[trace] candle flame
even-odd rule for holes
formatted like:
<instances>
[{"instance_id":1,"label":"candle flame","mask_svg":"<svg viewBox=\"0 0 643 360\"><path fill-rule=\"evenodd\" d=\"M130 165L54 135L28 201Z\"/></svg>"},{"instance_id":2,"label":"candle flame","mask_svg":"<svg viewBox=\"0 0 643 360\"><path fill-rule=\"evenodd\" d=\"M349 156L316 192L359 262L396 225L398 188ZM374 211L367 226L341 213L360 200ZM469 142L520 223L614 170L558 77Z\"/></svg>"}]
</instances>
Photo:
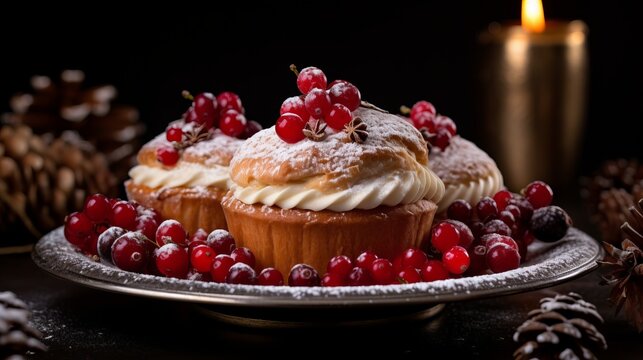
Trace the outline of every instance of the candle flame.
<instances>
[{"instance_id":1,"label":"candle flame","mask_svg":"<svg viewBox=\"0 0 643 360\"><path fill-rule=\"evenodd\" d=\"M541 0L522 0L522 26L525 31L539 33L545 31L545 20L542 2Z\"/></svg>"}]
</instances>

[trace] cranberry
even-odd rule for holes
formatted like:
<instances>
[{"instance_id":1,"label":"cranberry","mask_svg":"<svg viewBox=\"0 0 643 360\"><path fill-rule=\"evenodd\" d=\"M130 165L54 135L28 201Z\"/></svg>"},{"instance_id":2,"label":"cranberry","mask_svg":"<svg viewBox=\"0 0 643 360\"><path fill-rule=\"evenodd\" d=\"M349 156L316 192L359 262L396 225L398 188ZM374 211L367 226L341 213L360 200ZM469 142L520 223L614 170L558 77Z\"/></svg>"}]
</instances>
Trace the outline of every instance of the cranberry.
<instances>
[{"instance_id":1,"label":"cranberry","mask_svg":"<svg viewBox=\"0 0 643 360\"><path fill-rule=\"evenodd\" d=\"M156 149L156 156L158 161L162 164L166 166L174 166L178 161L180 156L178 150L173 147L169 146L163 146Z\"/></svg>"},{"instance_id":2,"label":"cranberry","mask_svg":"<svg viewBox=\"0 0 643 360\"><path fill-rule=\"evenodd\" d=\"M393 261L392 264L395 272L398 273L402 270L404 269L403 262L403 257L401 253L400 255L396 256Z\"/></svg>"},{"instance_id":3,"label":"cranberry","mask_svg":"<svg viewBox=\"0 0 643 360\"><path fill-rule=\"evenodd\" d=\"M244 263L253 268L254 268L256 262L255 257L251 250L245 247L235 248L231 253L231 257L235 260L235 263L240 263L238 262Z\"/></svg>"},{"instance_id":4,"label":"cranberry","mask_svg":"<svg viewBox=\"0 0 643 360\"><path fill-rule=\"evenodd\" d=\"M479 275L484 273L488 268L486 261L486 247L483 245L475 245L470 252L470 265L465 274L472 275Z\"/></svg>"},{"instance_id":5,"label":"cranberry","mask_svg":"<svg viewBox=\"0 0 643 360\"><path fill-rule=\"evenodd\" d=\"M498 191L493 197L499 211L503 211L508 204L509 201L512 197L512 193L505 189Z\"/></svg>"},{"instance_id":6,"label":"cranberry","mask_svg":"<svg viewBox=\"0 0 643 360\"><path fill-rule=\"evenodd\" d=\"M146 236L147 238L153 242L156 242L156 234L158 225L155 219L151 217L138 217L136 221L136 225L135 230L140 232ZM150 246L154 244L148 243L146 245Z\"/></svg>"},{"instance_id":7,"label":"cranberry","mask_svg":"<svg viewBox=\"0 0 643 360\"><path fill-rule=\"evenodd\" d=\"M282 104L280 108L280 115L287 113L292 113L298 115L305 122L307 122L310 116L306 110L303 98L300 96L293 96L295 97L290 97L285 100Z\"/></svg>"},{"instance_id":8,"label":"cranberry","mask_svg":"<svg viewBox=\"0 0 643 360\"><path fill-rule=\"evenodd\" d=\"M457 228L453 224L445 222L442 222L432 228L431 244L440 252L443 253L448 250L452 247L458 245L460 241L460 234Z\"/></svg>"},{"instance_id":9,"label":"cranberry","mask_svg":"<svg viewBox=\"0 0 643 360\"><path fill-rule=\"evenodd\" d=\"M498 214L498 208L496 202L490 197L484 197L476 204L476 210L478 219L484 222L496 218Z\"/></svg>"},{"instance_id":10,"label":"cranberry","mask_svg":"<svg viewBox=\"0 0 643 360\"><path fill-rule=\"evenodd\" d=\"M483 223L479 221L474 221L473 223L472 221L470 228L474 236L474 238L478 238L483 235L484 227L484 223Z\"/></svg>"},{"instance_id":11,"label":"cranberry","mask_svg":"<svg viewBox=\"0 0 643 360\"><path fill-rule=\"evenodd\" d=\"M327 80L326 76L323 71L315 67L306 67L298 73L297 82L297 86L302 94L308 94L311 90L315 89L326 89L327 84Z\"/></svg>"},{"instance_id":12,"label":"cranberry","mask_svg":"<svg viewBox=\"0 0 643 360\"><path fill-rule=\"evenodd\" d=\"M156 250L156 264L159 271L167 277L182 278L186 278L189 268L189 258L186 249L180 247L175 243L167 243Z\"/></svg>"},{"instance_id":13,"label":"cranberry","mask_svg":"<svg viewBox=\"0 0 643 360\"><path fill-rule=\"evenodd\" d=\"M252 285L256 284L257 280L257 274L253 268L244 263L236 263L230 267L228 274L225 279L225 282L229 284L237 284Z\"/></svg>"},{"instance_id":14,"label":"cranberry","mask_svg":"<svg viewBox=\"0 0 643 360\"><path fill-rule=\"evenodd\" d=\"M454 121L450 118L446 116L440 115L439 114L436 118L436 131L439 132L442 130L444 130L448 131L451 136L455 136L457 133L457 127Z\"/></svg>"},{"instance_id":15,"label":"cranberry","mask_svg":"<svg viewBox=\"0 0 643 360\"><path fill-rule=\"evenodd\" d=\"M444 266L450 273L458 275L464 273L468 268L470 264L470 258L468 253L466 249L460 246L454 246L443 254L442 261Z\"/></svg>"},{"instance_id":16,"label":"cranberry","mask_svg":"<svg viewBox=\"0 0 643 360\"><path fill-rule=\"evenodd\" d=\"M184 113L183 117L185 122L188 123L193 123L191 122L197 123L199 119L197 114L193 107L191 107Z\"/></svg>"},{"instance_id":17,"label":"cranberry","mask_svg":"<svg viewBox=\"0 0 643 360\"><path fill-rule=\"evenodd\" d=\"M413 267L418 269L422 268L427 260L427 255L422 251L418 249L414 248L409 248L402 253L402 267L404 268L409 267Z\"/></svg>"},{"instance_id":18,"label":"cranberry","mask_svg":"<svg viewBox=\"0 0 643 360\"><path fill-rule=\"evenodd\" d=\"M111 208L110 203L108 198L101 194L93 194L87 198L85 204L83 212L90 220L98 222L107 222L111 214Z\"/></svg>"},{"instance_id":19,"label":"cranberry","mask_svg":"<svg viewBox=\"0 0 643 360\"><path fill-rule=\"evenodd\" d=\"M487 263L491 271L498 273L518 268L520 264L520 256L518 251L510 246L502 243L501 243L488 249L486 256Z\"/></svg>"},{"instance_id":20,"label":"cranberry","mask_svg":"<svg viewBox=\"0 0 643 360\"><path fill-rule=\"evenodd\" d=\"M341 278L345 279L353 268L353 265L349 257L343 255L339 255L334 257L328 262L327 269L327 273L335 274Z\"/></svg>"},{"instance_id":21,"label":"cranberry","mask_svg":"<svg viewBox=\"0 0 643 360\"><path fill-rule=\"evenodd\" d=\"M317 119L321 119L328 116L332 109L332 106L330 98L326 91L318 88L314 88L305 97L304 102L306 109L312 118Z\"/></svg>"},{"instance_id":22,"label":"cranberry","mask_svg":"<svg viewBox=\"0 0 643 360\"><path fill-rule=\"evenodd\" d=\"M112 245L116 240L128 231L119 227L111 227L100 234L98 238L97 249L98 254L101 260L111 263L112 261Z\"/></svg>"},{"instance_id":23,"label":"cranberry","mask_svg":"<svg viewBox=\"0 0 643 360\"><path fill-rule=\"evenodd\" d=\"M427 282L439 280L445 280L449 278L449 273L441 261L437 260L428 260L422 269L422 279Z\"/></svg>"},{"instance_id":24,"label":"cranberry","mask_svg":"<svg viewBox=\"0 0 643 360\"><path fill-rule=\"evenodd\" d=\"M236 94L232 92L222 92L217 95L216 99L218 103L219 109L221 113L229 109L233 109L242 114L246 113L242 105L240 97Z\"/></svg>"},{"instance_id":25,"label":"cranberry","mask_svg":"<svg viewBox=\"0 0 643 360\"><path fill-rule=\"evenodd\" d=\"M346 282L345 277L342 277L335 273L326 273L322 278L321 282L321 286L328 287L346 286Z\"/></svg>"},{"instance_id":26,"label":"cranberry","mask_svg":"<svg viewBox=\"0 0 643 360\"><path fill-rule=\"evenodd\" d=\"M439 129L441 130L437 130L436 136L433 140L433 145L439 148L443 151L447 148L450 143L452 136L450 132L446 129Z\"/></svg>"},{"instance_id":27,"label":"cranberry","mask_svg":"<svg viewBox=\"0 0 643 360\"><path fill-rule=\"evenodd\" d=\"M451 224L458 230L460 236L460 240L457 245L467 248L472 244L474 240L474 236L470 228L464 223L460 221L448 219L443 222Z\"/></svg>"},{"instance_id":28,"label":"cranberry","mask_svg":"<svg viewBox=\"0 0 643 360\"><path fill-rule=\"evenodd\" d=\"M494 233L502 235L511 236L512 235L511 228L501 221L502 220L495 219L487 221L484 225L481 235L492 234Z\"/></svg>"},{"instance_id":29,"label":"cranberry","mask_svg":"<svg viewBox=\"0 0 643 360\"><path fill-rule=\"evenodd\" d=\"M218 254L223 254L230 255L236 247L235 241L234 239L227 230L220 229L216 229L209 234L207 238L207 244Z\"/></svg>"},{"instance_id":30,"label":"cranberry","mask_svg":"<svg viewBox=\"0 0 643 360\"><path fill-rule=\"evenodd\" d=\"M481 241L488 250L497 245L501 243L507 245L516 250L518 250L518 246L514 239L508 236L501 235L495 234L489 234L482 237Z\"/></svg>"},{"instance_id":31,"label":"cranberry","mask_svg":"<svg viewBox=\"0 0 643 360\"><path fill-rule=\"evenodd\" d=\"M166 220L159 225L156 234L156 240L160 247L169 243L174 243L180 246L187 246L187 233L185 229L182 224L175 220L171 219L170 220Z\"/></svg>"},{"instance_id":32,"label":"cranberry","mask_svg":"<svg viewBox=\"0 0 643 360\"><path fill-rule=\"evenodd\" d=\"M370 268L370 275L375 284L385 285L392 284L395 279L395 273L393 269L393 266L390 261L386 259L381 258L374 260Z\"/></svg>"},{"instance_id":33,"label":"cranberry","mask_svg":"<svg viewBox=\"0 0 643 360\"><path fill-rule=\"evenodd\" d=\"M521 221L521 211L519 207L515 205L511 204L510 204L506 206L503 211L505 211L510 212L513 216L516 223Z\"/></svg>"},{"instance_id":34,"label":"cranberry","mask_svg":"<svg viewBox=\"0 0 643 360\"><path fill-rule=\"evenodd\" d=\"M553 197L553 192L550 186L544 182L540 181L534 181L527 186L523 191L525 198L532 204L534 209L538 209L543 207L548 206L552 203Z\"/></svg>"},{"instance_id":35,"label":"cranberry","mask_svg":"<svg viewBox=\"0 0 643 360\"><path fill-rule=\"evenodd\" d=\"M136 230L136 222L137 212L134 206L130 203L126 201L119 201L112 206L111 225L116 226L123 228L127 230Z\"/></svg>"},{"instance_id":36,"label":"cranberry","mask_svg":"<svg viewBox=\"0 0 643 360\"><path fill-rule=\"evenodd\" d=\"M199 240L195 240L188 243L188 255L192 255L194 249L199 246L203 245L207 246L207 242L205 241ZM216 252L212 251L216 254Z\"/></svg>"},{"instance_id":37,"label":"cranberry","mask_svg":"<svg viewBox=\"0 0 643 360\"><path fill-rule=\"evenodd\" d=\"M550 242L558 241L564 237L572 223L571 219L567 213L561 208L557 206L547 206L535 210L529 224L529 229L533 235L541 241Z\"/></svg>"},{"instance_id":38,"label":"cranberry","mask_svg":"<svg viewBox=\"0 0 643 360\"><path fill-rule=\"evenodd\" d=\"M526 199L522 197L518 196L514 196L513 198L509 200L508 204L517 206L520 210L520 214L521 214L520 218L522 223L528 223L531 219L534 209L532 204Z\"/></svg>"},{"instance_id":39,"label":"cranberry","mask_svg":"<svg viewBox=\"0 0 643 360\"><path fill-rule=\"evenodd\" d=\"M419 269L408 267L398 273L398 282L408 284L413 283L417 283L422 281L422 277Z\"/></svg>"},{"instance_id":40,"label":"cranberry","mask_svg":"<svg viewBox=\"0 0 643 360\"><path fill-rule=\"evenodd\" d=\"M197 271L203 273L209 272L212 266L216 253L209 246L205 245L198 245L191 249L193 250L190 253L190 262L193 268Z\"/></svg>"},{"instance_id":41,"label":"cranberry","mask_svg":"<svg viewBox=\"0 0 643 360\"><path fill-rule=\"evenodd\" d=\"M82 250L87 255L91 257L99 255L98 254L98 237L99 237L97 233L93 233L91 234L90 234L85 245Z\"/></svg>"},{"instance_id":42,"label":"cranberry","mask_svg":"<svg viewBox=\"0 0 643 360\"><path fill-rule=\"evenodd\" d=\"M333 104L332 109L329 114L325 119L328 126L336 130L342 130L352 119L352 115L350 110L345 106L341 104Z\"/></svg>"},{"instance_id":43,"label":"cranberry","mask_svg":"<svg viewBox=\"0 0 643 360\"><path fill-rule=\"evenodd\" d=\"M504 210L502 212L501 210L498 219L504 223L511 228L512 227L516 224L516 220L512 212Z\"/></svg>"},{"instance_id":44,"label":"cranberry","mask_svg":"<svg viewBox=\"0 0 643 360\"><path fill-rule=\"evenodd\" d=\"M235 110L231 109L225 112L222 116L219 122L219 127L222 132L227 135L233 137L237 137L241 135L244 131L246 127L247 121L244 115Z\"/></svg>"},{"instance_id":45,"label":"cranberry","mask_svg":"<svg viewBox=\"0 0 643 360\"><path fill-rule=\"evenodd\" d=\"M84 213L74 212L67 216L65 220L64 232L67 240L72 244L82 249L86 244L89 238L92 233L92 224L88 217Z\"/></svg>"},{"instance_id":46,"label":"cranberry","mask_svg":"<svg viewBox=\"0 0 643 360\"><path fill-rule=\"evenodd\" d=\"M190 238L188 242L188 244L190 244L195 241L201 241L205 244L207 242L208 234L204 229L200 228L198 228Z\"/></svg>"},{"instance_id":47,"label":"cranberry","mask_svg":"<svg viewBox=\"0 0 643 360\"><path fill-rule=\"evenodd\" d=\"M278 118L276 125L275 130L278 136L284 141L288 143L296 143L304 139L305 137L303 130L306 124L299 115L292 113L284 113Z\"/></svg>"},{"instance_id":48,"label":"cranberry","mask_svg":"<svg viewBox=\"0 0 643 360\"><path fill-rule=\"evenodd\" d=\"M318 274L316 270L310 266L305 264L297 264L291 269L288 280L288 284L291 286L320 286L320 279Z\"/></svg>"},{"instance_id":49,"label":"cranberry","mask_svg":"<svg viewBox=\"0 0 643 360\"><path fill-rule=\"evenodd\" d=\"M370 251L366 251L362 253L356 258L354 266L367 270L371 268L372 263L379 257L376 254Z\"/></svg>"},{"instance_id":50,"label":"cranberry","mask_svg":"<svg viewBox=\"0 0 643 360\"><path fill-rule=\"evenodd\" d=\"M429 102L423 100L417 102L412 106L410 116L412 119L421 113L427 112L430 113L434 115L436 114L436 110L433 104Z\"/></svg>"},{"instance_id":51,"label":"cranberry","mask_svg":"<svg viewBox=\"0 0 643 360\"><path fill-rule=\"evenodd\" d=\"M218 254L214 259L210 272L213 281L221 283L224 283L228 274L229 270L235 263L234 259L230 256L225 254Z\"/></svg>"},{"instance_id":52,"label":"cranberry","mask_svg":"<svg viewBox=\"0 0 643 360\"><path fill-rule=\"evenodd\" d=\"M360 106L361 102L361 96L360 92L357 87L350 83L346 81L337 81L329 87L328 91L332 104L341 104L347 107L350 111L354 111Z\"/></svg>"},{"instance_id":53,"label":"cranberry","mask_svg":"<svg viewBox=\"0 0 643 360\"><path fill-rule=\"evenodd\" d=\"M243 132L239 137L241 139L246 139L251 137L258 132L262 130L262 125L257 122L251 120L247 122Z\"/></svg>"},{"instance_id":54,"label":"cranberry","mask_svg":"<svg viewBox=\"0 0 643 360\"><path fill-rule=\"evenodd\" d=\"M428 112L424 112L411 119L411 122L415 128L419 130L422 129L426 129L429 133L434 134L436 133L436 120L434 115Z\"/></svg>"},{"instance_id":55,"label":"cranberry","mask_svg":"<svg viewBox=\"0 0 643 360\"><path fill-rule=\"evenodd\" d=\"M217 115L218 107L218 103L216 99L213 94L205 92L199 94L194 97L193 104L194 111L197 116L197 123L204 125L205 129L209 129L214 126L214 122Z\"/></svg>"},{"instance_id":56,"label":"cranberry","mask_svg":"<svg viewBox=\"0 0 643 360\"><path fill-rule=\"evenodd\" d=\"M122 270L134 272L143 272L146 268L148 260L148 251L145 244L146 240L143 234L135 232L128 232L114 241L111 251L112 259L112 263Z\"/></svg>"},{"instance_id":57,"label":"cranberry","mask_svg":"<svg viewBox=\"0 0 643 360\"><path fill-rule=\"evenodd\" d=\"M363 268L359 267L354 267L349 274L348 279L348 285L353 286L363 286L372 285L372 280L367 270Z\"/></svg>"},{"instance_id":58,"label":"cranberry","mask_svg":"<svg viewBox=\"0 0 643 360\"><path fill-rule=\"evenodd\" d=\"M470 223L472 214L472 208L470 204L465 200L459 199L450 204L447 210L447 218L455 220L465 223Z\"/></svg>"},{"instance_id":59,"label":"cranberry","mask_svg":"<svg viewBox=\"0 0 643 360\"><path fill-rule=\"evenodd\" d=\"M177 127L169 127L166 131L166 140L170 142L181 142L183 139L183 131L181 128Z\"/></svg>"},{"instance_id":60,"label":"cranberry","mask_svg":"<svg viewBox=\"0 0 643 360\"><path fill-rule=\"evenodd\" d=\"M266 286L280 286L284 285L284 280L283 276L280 271L274 268L269 267L262 270L258 277L258 284Z\"/></svg>"}]
</instances>

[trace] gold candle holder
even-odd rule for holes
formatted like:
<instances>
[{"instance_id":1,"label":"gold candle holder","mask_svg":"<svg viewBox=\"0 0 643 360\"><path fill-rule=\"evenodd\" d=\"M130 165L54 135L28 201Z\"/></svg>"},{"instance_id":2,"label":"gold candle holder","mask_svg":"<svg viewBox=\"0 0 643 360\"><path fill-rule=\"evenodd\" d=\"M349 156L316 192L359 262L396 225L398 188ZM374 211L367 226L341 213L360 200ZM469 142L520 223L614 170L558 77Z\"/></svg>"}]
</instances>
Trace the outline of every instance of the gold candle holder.
<instances>
[{"instance_id":1,"label":"gold candle holder","mask_svg":"<svg viewBox=\"0 0 643 360\"><path fill-rule=\"evenodd\" d=\"M497 161L510 189L518 190L533 180L539 179L559 187L569 186L574 182L585 114L587 75L587 26L581 21L562 22L548 21L545 25L543 16L540 32L531 31L518 24L491 24L488 30L480 35L479 40L482 46L481 93L482 116L485 130L486 148Z\"/></svg>"}]
</instances>

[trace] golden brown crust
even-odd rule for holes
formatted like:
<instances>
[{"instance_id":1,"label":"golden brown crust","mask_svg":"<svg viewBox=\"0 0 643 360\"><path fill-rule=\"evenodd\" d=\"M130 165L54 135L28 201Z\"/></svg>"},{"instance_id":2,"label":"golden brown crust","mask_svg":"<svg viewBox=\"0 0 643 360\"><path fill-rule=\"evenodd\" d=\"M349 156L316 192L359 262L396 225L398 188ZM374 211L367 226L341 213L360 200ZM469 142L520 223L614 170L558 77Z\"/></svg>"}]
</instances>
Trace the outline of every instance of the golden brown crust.
<instances>
[{"instance_id":1,"label":"golden brown crust","mask_svg":"<svg viewBox=\"0 0 643 360\"><path fill-rule=\"evenodd\" d=\"M495 162L482 150L473 143L459 136L456 136L451 139L450 145L443 151L436 147L433 148L430 157L430 167L446 185L453 185L466 184L472 182L477 182L481 179L486 179L500 173Z\"/></svg>"},{"instance_id":2,"label":"golden brown crust","mask_svg":"<svg viewBox=\"0 0 643 360\"><path fill-rule=\"evenodd\" d=\"M327 262L334 256L343 254L353 258L365 250L373 250L380 256L392 258L408 247L417 247L428 241L431 225L437 206L428 200L422 200L417 203L392 207L383 206L370 210L357 210L341 213L330 211L312 211L293 209L289 210L257 204L249 205L235 199L231 196L226 196L222 203L229 229L236 241L236 245L251 248L257 259L257 268L273 266L284 274L288 274L292 266L299 263L305 263L314 267L321 273L325 272Z\"/></svg>"},{"instance_id":3,"label":"golden brown crust","mask_svg":"<svg viewBox=\"0 0 643 360\"><path fill-rule=\"evenodd\" d=\"M135 200L143 205L157 210L164 219L174 219L180 222L191 235L200 227L209 232L215 229L227 229L224 213L221 206L221 202L227 191L216 187L186 188L178 187L159 190L135 184L130 180L125 183L127 195L130 200Z\"/></svg>"}]
</instances>

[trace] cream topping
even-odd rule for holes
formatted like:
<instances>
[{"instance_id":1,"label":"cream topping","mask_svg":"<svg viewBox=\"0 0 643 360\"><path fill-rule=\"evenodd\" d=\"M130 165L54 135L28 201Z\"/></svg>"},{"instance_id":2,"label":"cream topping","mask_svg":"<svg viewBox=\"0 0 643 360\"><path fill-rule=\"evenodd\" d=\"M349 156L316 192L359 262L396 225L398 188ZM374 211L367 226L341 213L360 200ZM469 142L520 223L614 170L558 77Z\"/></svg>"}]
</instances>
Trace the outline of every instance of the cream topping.
<instances>
[{"instance_id":1,"label":"cream topping","mask_svg":"<svg viewBox=\"0 0 643 360\"><path fill-rule=\"evenodd\" d=\"M471 181L467 183L446 184L446 188L444 196L438 204L438 213L446 210L450 204L459 199L462 199L474 205L483 197L488 196L492 196L497 192L503 188L503 179L501 173L496 169L490 176L478 178L476 181Z\"/></svg>"},{"instance_id":2,"label":"cream topping","mask_svg":"<svg viewBox=\"0 0 643 360\"><path fill-rule=\"evenodd\" d=\"M230 184L229 175L229 169L227 166L213 165L204 166L197 163L190 163L182 162L176 166L168 169L143 165L139 165L134 167L130 170L129 175L134 183L138 185L143 185L154 189L161 188L206 186L212 186L224 189L228 189Z\"/></svg>"}]
</instances>

